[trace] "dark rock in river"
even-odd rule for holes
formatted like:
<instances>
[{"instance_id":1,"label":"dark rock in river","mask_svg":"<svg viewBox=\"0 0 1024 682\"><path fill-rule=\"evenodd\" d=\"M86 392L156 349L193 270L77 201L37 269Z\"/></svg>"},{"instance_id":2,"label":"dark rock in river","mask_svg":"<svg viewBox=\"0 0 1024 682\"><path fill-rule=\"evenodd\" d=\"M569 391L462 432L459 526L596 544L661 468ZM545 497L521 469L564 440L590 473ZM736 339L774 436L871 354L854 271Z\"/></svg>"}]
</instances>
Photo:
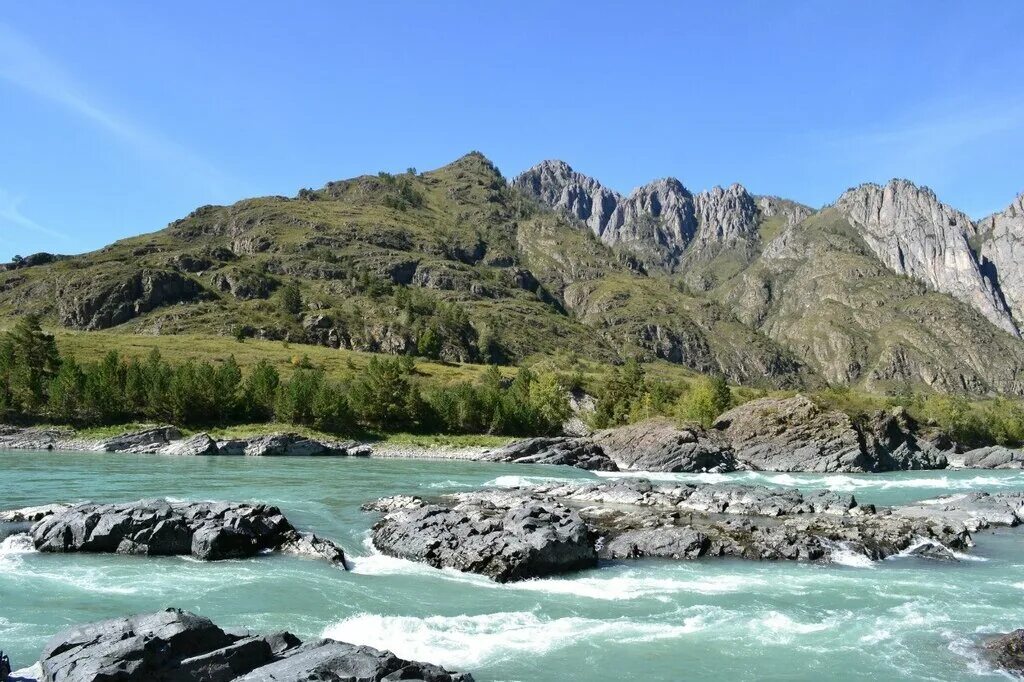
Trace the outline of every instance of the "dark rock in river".
<instances>
[{"instance_id":1,"label":"dark rock in river","mask_svg":"<svg viewBox=\"0 0 1024 682\"><path fill-rule=\"evenodd\" d=\"M1010 633L998 636L985 643L985 648L995 664L1001 669L1020 677L1024 677L1024 629L1018 629Z\"/></svg>"},{"instance_id":2,"label":"dark rock in river","mask_svg":"<svg viewBox=\"0 0 1024 682\"><path fill-rule=\"evenodd\" d=\"M12 670L9 658L0 650L0 682L7 682L9 676Z\"/></svg>"},{"instance_id":3,"label":"dark rock in river","mask_svg":"<svg viewBox=\"0 0 1024 682\"><path fill-rule=\"evenodd\" d=\"M608 471L617 471L618 467L605 453L601 446L594 443L585 438L541 437L518 441L490 452L483 458L487 461L530 464L565 465L587 470Z\"/></svg>"},{"instance_id":4,"label":"dark rock in river","mask_svg":"<svg viewBox=\"0 0 1024 682\"><path fill-rule=\"evenodd\" d=\"M386 501L375 508L389 511L373 528L372 541L375 547L388 555L423 562L438 568L446 567L485 575L498 582L520 580L596 566L597 556L588 527L577 513L560 504L533 500L521 500L521 504L500 507L487 501L472 500L452 505L433 504L420 506L403 496L389 505Z\"/></svg>"},{"instance_id":5,"label":"dark rock in river","mask_svg":"<svg viewBox=\"0 0 1024 682\"><path fill-rule=\"evenodd\" d=\"M607 430L595 435L595 441L622 470L685 472L728 472L738 468L730 445L722 441L716 432L707 433L697 427L679 427L673 421L663 418L656 418L615 429Z\"/></svg>"},{"instance_id":6,"label":"dark rock in river","mask_svg":"<svg viewBox=\"0 0 1024 682\"><path fill-rule=\"evenodd\" d=\"M52 507L29 530L35 549L45 552L90 552L153 555L189 555L206 560L215 560L253 556L260 552L273 550L323 558L344 568L344 552L331 541L297 531L276 507L262 504L210 502L169 502L165 500L145 500L126 504L99 504L89 503ZM14 519L16 513L6 513Z\"/></svg>"},{"instance_id":7,"label":"dark rock in river","mask_svg":"<svg viewBox=\"0 0 1024 682\"><path fill-rule=\"evenodd\" d=\"M389 555L509 580L571 570L594 564L592 551L607 559L731 557L762 560L841 560L849 553L875 560L902 553L912 553L923 558L953 558L949 549L966 549L972 544L969 531L958 516L941 510L930 516L913 508L876 509L871 505L860 506L852 496L825 490L803 494L800 490L729 484L657 485L640 478L602 483L572 482L452 494L430 501L408 496L384 498L363 507L387 514L374 528L373 544ZM519 560L521 546L542 547L552 555L543 561L544 571L513 571L508 551ZM572 530L572 543L551 544L559 533L540 524L552 522ZM1005 510L1012 500L999 500Z\"/></svg>"},{"instance_id":8,"label":"dark rock in river","mask_svg":"<svg viewBox=\"0 0 1024 682\"><path fill-rule=\"evenodd\" d=\"M182 435L179 429L173 426L161 426L123 434L99 442L91 449L108 452L154 452L174 441L181 439Z\"/></svg>"},{"instance_id":9,"label":"dark rock in river","mask_svg":"<svg viewBox=\"0 0 1024 682\"><path fill-rule=\"evenodd\" d=\"M473 682L469 674L451 673L438 666L401 659L391 653L331 640L315 640L303 643L296 637L286 632L262 636L245 633L228 633L204 617L174 609L164 611L109 620L71 628L56 635L44 648L40 661L43 682L95 682L99 680L117 680L121 682L219 682L268 680L294 682L314 680L388 681L421 680L428 682Z\"/></svg>"}]
</instances>

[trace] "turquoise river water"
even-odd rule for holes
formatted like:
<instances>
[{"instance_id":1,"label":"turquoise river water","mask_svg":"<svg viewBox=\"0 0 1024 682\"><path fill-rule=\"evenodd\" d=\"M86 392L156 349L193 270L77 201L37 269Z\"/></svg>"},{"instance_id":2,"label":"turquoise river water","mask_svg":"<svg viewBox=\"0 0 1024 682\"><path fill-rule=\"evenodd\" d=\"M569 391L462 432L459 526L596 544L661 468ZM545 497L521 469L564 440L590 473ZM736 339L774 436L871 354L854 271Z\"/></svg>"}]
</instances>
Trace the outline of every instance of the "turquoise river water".
<instances>
[{"instance_id":1,"label":"turquoise river water","mask_svg":"<svg viewBox=\"0 0 1024 682\"><path fill-rule=\"evenodd\" d=\"M391 493L431 494L551 478L592 478L593 474L566 468L416 460L245 458L178 458L155 456L0 452L0 507L11 508L60 501L125 501L146 497L262 501L278 505L295 524L343 543L355 567L348 573L316 561L278 556L208 564L188 559L39 554L10 539L0 544L0 644L17 668L33 663L50 635L70 624L175 606L207 615L220 625L264 630L288 629L303 637L323 635L392 650L400 655L473 672L477 680L779 680L784 679L963 680L998 677L976 653L975 644L988 634L1024 626L1024 530L977 534L974 559L948 564L903 557L872 564L852 558L842 565L724 561L614 563L562 578L499 586L479 577L434 569L377 555L366 545L374 514L359 511L362 502ZM658 475L673 480L719 480L852 491L862 503L896 504L974 490L1024 490L1024 471L960 471L862 475L768 474Z\"/></svg>"}]
</instances>

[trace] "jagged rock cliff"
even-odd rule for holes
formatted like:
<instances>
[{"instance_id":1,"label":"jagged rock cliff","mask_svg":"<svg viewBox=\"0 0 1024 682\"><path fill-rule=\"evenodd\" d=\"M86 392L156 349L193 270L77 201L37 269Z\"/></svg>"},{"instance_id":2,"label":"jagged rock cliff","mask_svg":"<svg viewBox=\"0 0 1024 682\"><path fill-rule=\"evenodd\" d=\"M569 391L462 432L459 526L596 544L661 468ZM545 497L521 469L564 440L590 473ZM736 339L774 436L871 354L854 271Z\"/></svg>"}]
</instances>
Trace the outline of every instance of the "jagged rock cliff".
<instances>
[{"instance_id":1,"label":"jagged rock cliff","mask_svg":"<svg viewBox=\"0 0 1024 682\"><path fill-rule=\"evenodd\" d=\"M930 189L918 187L909 181L896 179L884 186L865 184L844 193L836 203L836 207L858 231L875 256L892 271L923 282L935 290L950 294L974 307L997 326L1017 336L1018 330L994 283L983 275L979 261L968 242L978 234L975 225L966 215L940 202Z\"/></svg>"},{"instance_id":2,"label":"jagged rock cliff","mask_svg":"<svg viewBox=\"0 0 1024 682\"><path fill-rule=\"evenodd\" d=\"M979 221L978 227L981 259L983 272L998 283L1004 299L1019 326L1024 320L1024 193L1018 195L1006 210Z\"/></svg>"}]
</instances>

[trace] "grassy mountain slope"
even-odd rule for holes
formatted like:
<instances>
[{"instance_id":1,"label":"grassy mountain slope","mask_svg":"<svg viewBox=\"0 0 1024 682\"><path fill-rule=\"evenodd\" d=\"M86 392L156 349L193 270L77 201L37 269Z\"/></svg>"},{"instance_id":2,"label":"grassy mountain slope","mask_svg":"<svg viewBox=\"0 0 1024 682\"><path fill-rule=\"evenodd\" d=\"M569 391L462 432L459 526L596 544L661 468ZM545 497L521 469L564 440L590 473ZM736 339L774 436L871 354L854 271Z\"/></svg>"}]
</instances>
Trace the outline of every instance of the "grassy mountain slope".
<instances>
[{"instance_id":1,"label":"grassy mountain slope","mask_svg":"<svg viewBox=\"0 0 1024 682\"><path fill-rule=\"evenodd\" d=\"M689 295L667 277L649 277L568 220L518 194L486 158L474 153L433 172L359 177L300 192L296 198L268 197L244 200L230 206L205 206L158 232L121 241L95 252L55 262L0 271L0 317L41 312L48 323L80 330L110 329L113 334L246 336L370 352L423 353L451 361L517 361L531 355L572 352L603 363L638 354L648 359L661 358L701 371L721 371L736 382L800 385L808 381L807 371L781 346L743 324L718 303Z\"/></svg>"}]
</instances>

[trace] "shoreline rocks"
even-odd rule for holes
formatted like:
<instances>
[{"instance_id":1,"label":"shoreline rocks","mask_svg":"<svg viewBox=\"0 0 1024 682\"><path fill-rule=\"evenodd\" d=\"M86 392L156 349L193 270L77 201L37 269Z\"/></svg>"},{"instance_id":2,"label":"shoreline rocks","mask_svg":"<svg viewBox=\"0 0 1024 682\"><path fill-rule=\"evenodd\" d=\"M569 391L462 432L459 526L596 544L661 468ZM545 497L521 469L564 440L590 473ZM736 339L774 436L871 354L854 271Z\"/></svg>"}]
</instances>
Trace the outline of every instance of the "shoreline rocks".
<instances>
[{"instance_id":1,"label":"shoreline rocks","mask_svg":"<svg viewBox=\"0 0 1024 682\"><path fill-rule=\"evenodd\" d=\"M324 559L336 566L346 568L344 551L337 544L313 534L297 531L275 505L216 502L173 502L157 499L121 504L99 504L91 503L52 505L0 513L0 524L32 522L28 532L37 551L58 553L87 552L158 556L189 555L202 560L219 560L254 556L267 550Z\"/></svg>"},{"instance_id":2,"label":"shoreline rocks","mask_svg":"<svg viewBox=\"0 0 1024 682\"><path fill-rule=\"evenodd\" d=\"M0 427L0 449L21 449L168 455L179 456L365 456L370 454L370 446L354 442L322 441L308 438L296 433L272 433L241 439L214 440L208 433L200 433L186 438L175 426L163 425L128 432L106 439L83 439L70 429Z\"/></svg>"},{"instance_id":3,"label":"shoreline rocks","mask_svg":"<svg viewBox=\"0 0 1024 682\"><path fill-rule=\"evenodd\" d=\"M594 565L594 556L605 559L732 557L759 560L796 560L829 561L850 553L876 560L899 554L954 560L953 550L964 550L973 545L970 531L994 525L1015 525L1024 520L1024 493L975 499L951 498L928 514L918 506L877 509L872 505L859 505L853 496L824 490L804 494L798 490L727 484L653 484L643 478L602 483L572 482L452 494L430 500L409 496L395 496L364 505L364 509L385 513L374 526L372 541L377 549L392 556L489 576L501 582L552 574ZM522 545L548 556L542 572L529 570ZM573 542L567 547L557 529L571 526ZM594 553L586 552L588 540ZM1022 517L1012 516L1020 508Z\"/></svg>"},{"instance_id":4,"label":"shoreline rocks","mask_svg":"<svg viewBox=\"0 0 1024 682\"><path fill-rule=\"evenodd\" d=\"M37 668L39 675L37 682L92 682L96 680L118 680L122 682L253 682L260 681L299 682L303 680L377 680L384 682L415 679L425 682L474 682L471 674L452 672L434 664L405 660L389 652L327 639L302 640L288 632L259 635L224 630L205 617L175 609L112 619L73 627L56 634L43 649Z\"/></svg>"}]
</instances>

